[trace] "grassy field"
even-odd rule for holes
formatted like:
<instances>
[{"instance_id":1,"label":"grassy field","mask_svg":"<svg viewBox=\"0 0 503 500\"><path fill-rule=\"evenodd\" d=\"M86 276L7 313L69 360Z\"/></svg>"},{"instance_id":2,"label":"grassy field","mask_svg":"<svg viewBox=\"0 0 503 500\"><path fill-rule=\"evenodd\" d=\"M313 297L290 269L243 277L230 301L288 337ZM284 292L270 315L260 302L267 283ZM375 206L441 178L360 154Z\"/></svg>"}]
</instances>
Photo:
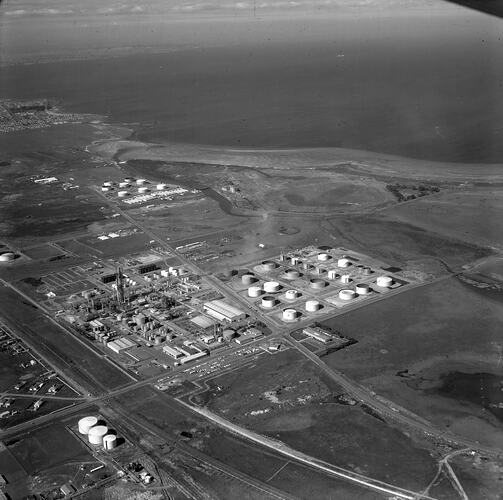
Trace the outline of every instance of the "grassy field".
<instances>
[{"instance_id":1,"label":"grassy field","mask_svg":"<svg viewBox=\"0 0 503 500\"><path fill-rule=\"evenodd\" d=\"M349 348L333 353L322 358L330 365L367 385L380 394L438 424L492 444L503 443L503 426L488 412L481 411L480 407L450 398L440 396L432 389L439 385L439 376L452 371L471 373L485 372L499 374L498 361L501 351L500 326L503 319L503 305L493 292L481 290L462 283L454 277L445 281L410 291L387 300L335 318L327 323L359 342ZM425 389L413 389L414 385Z\"/></svg>"}]
</instances>

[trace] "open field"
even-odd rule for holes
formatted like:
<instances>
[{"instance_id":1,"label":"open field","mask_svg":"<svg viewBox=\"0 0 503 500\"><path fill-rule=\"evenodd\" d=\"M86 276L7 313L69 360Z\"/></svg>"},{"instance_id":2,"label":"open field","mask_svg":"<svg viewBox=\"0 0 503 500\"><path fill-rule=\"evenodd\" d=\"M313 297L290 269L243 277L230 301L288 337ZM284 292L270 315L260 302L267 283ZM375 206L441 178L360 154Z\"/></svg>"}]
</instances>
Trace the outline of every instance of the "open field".
<instances>
[{"instance_id":1,"label":"open field","mask_svg":"<svg viewBox=\"0 0 503 500\"><path fill-rule=\"evenodd\" d=\"M323 358L325 362L368 386L383 396L437 424L487 443L503 442L502 424L492 414L469 402L443 396L432 390L441 385L439 377L451 372L472 373L499 373L498 362L501 351L501 342L498 334L503 314L501 302L493 297L494 292L489 292L461 283L455 277L446 281L416 289L357 311L344 314L326 323L359 341L349 349L338 351Z\"/></svg>"},{"instance_id":2,"label":"open field","mask_svg":"<svg viewBox=\"0 0 503 500\"><path fill-rule=\"evenodd\" d=\"M293 349L272 357L263 357L253 366L218 377L208 382L210 390L192 398L196 403L206 405L229 420L284 442L298 450L329 462L399 486L420 489L425 486L428 477L433 477L436 465L425 444L416 443L399 431L390 427L383 421L361 406L353 406L336 398L342 392L333 382L326 380Z\"/></svg>"}]
</instances>

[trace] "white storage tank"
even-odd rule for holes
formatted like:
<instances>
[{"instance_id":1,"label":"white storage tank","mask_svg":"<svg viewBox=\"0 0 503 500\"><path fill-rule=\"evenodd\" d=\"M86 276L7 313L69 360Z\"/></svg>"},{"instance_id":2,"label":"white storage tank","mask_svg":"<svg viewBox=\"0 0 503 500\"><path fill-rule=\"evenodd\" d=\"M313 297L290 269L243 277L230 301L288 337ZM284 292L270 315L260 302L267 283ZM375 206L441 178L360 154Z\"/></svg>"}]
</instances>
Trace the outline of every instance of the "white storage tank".
<instances>
[{"instance_id":1,"label":"white storage tank","mask_svg":"<svg viewBox=\"0 0 503 500\"><path fill-rule=\"evenodd\" d=\"M272 281L264 283L264 291L268 293L275 293L279 291L280 289L280 285L278 282L274 281Z\"/></svg>"},{"instance_id":2,"label":"white storage tank","mask_svg":"<svg viewBox=\"0 0 503 500\"><path fill-rule=\"evenodd\" d=\"M97 445L103 445L103 440L104 436L108 433L108 427L104 425L96 425L89 430L88 435L88 439L90 444Z\"/></svg>"},{"instance_id":3,"label":"white storage tank","mask_svg":"<svg viewBox=\"0 0 503 500\"><path fill-rule=\"evenodd\" d=\"M286 291L285 296L287 300L294 300L298 298L299 294L300 293L296 290L292 289Z\"/></svg>"},{"instance_id":4,"label":"white storage tank","mask_svg":"<svg viewBox=\"0 0 503 500\"><path fill-rule=\"evenodd\" d=\"M158 184L157 183L156 188L157 190L161 191L166 189L166 184L162 183Z\"/></svg>"},{"instance_id":5,"label":"white storage tank","mask_svg":"<svg viewBox=\"0 0 503 500\"><path fill-rule=\"evenodd\" d=\"M310 280L310 287L313 289L323 289L326 285L327 283L322 279L316 278L314 278Z\"/></svg>"},{"instance_id":6,"label":"white storage tank","mask_svg":"<svg viewBox=\"0 0 503 500\"><path fill-rule=\"evenodd\" d=\"M87 435L92 427L96 426L98 422L97 418L93 416L88 416L81 418L78 422L78 430L80 434Z\"/></svg>"},{"instance_id":7,"label":"white storage tank","mask_svg":"<svg viewBox=\"0 0 503 500\"><path fill-rule=\"evenodd\" d=\"M295 269L287 269L285 272L285 278L290 280L297 279L300 277L300 272Z\"/></svg>"},{"instance_id":8,"label":"white storage tank","mask_svg":"<svg viewBox=\"0 0 503 500\"><path fill-rule=\"evenodd\" d=\"M102 192L107 192L111 189L107 186L102 186L101 189Z\"/></svg>"},{"instance_id":9,"label":"white storage tank","mask_svg":"<svg viewBox=\"0 0 503 500\"><path fill-rule=\"evenodd\" d=\"M150 190L146 187L139 187L138 189L138 193L143 194L147 193Z\"/></svg>"},{"instance_id":10,"label":"white storage tank","mask_svg":"<svg viewBox=\"0 0 503 500\"><path fill-rule=\"evenodd\" d=\"M255 298L260 296L262 292L262 290L260 286L252 286L248 288L248 296L251 297Z\"/></svg>"},{"instance_id":11,"label":"white storage tank","mask_svg":"<svg viewBox=\"0 0 503 500\"><path fill-rule=\"evenodd\" d=\"M350 263L350 261L346 258L340 258L339 260L338 258L337 264L339 268L344 268L349 267Z\"/></svg>"},{"instance_id":12,"label":"white storage tank","mask_svg":"<svg viewBox=\"0 0 503 500\"><path fill-rule=\"evenodd\" d=\"M328 270L328 279L335 280L337 277L337 271L333 269L329 269L331 270Z\"/></svg>"},{"instance_id":13,"label":"white storage tank","mask_svg":"<svg viewBox=\"0 0 503 500\"><path fill-rule=\"evenodd\" d=\"M340 279L340 282L344 284L346 284L350 283L351 280L349 275L342 275Z\"/></svg>"},{"instance_id":14,"label":"white storage tank","mask_svg":"<svg viewBox=\"0 0 503 500\"><path fill-rule=\"evenodd\" d=\"M391 277L387 276L379 276L376 281L378 286L384 288L388 288L392 286L393 284L393 280Z\"/></svg>"},{"instance_id":15,"label":"white storage tank","mask_svg":"<svg viewBox=\"0 0 503 500\"><path fill-rule=\"evenodd\" d=\"M255 282L256 280L255 276L252 274L246 273L248 274L243 274L241 278L242 284L247 285L249 285Z\"/></svg>"},{"instance_id":16,"label":"white storage tank","mask_svg":"<svg viewBox=\"0 0 503 500\"><path fill-rule=\"evenodd\" d=\"M113 182L111 181L106 181L102 184L104 185L102 186L109 187L113 186Z\"/></svg>"},{"instance_id":17,"label":"white storage tank","mask_svg":"<svg viewBox=\"0 0 503 500\"><path fill-rule=\"evenodd\" d=\"M103 437L103 446L105 450L111 450L117 447L117 436L113 434L108 434Z\"/></svg>"},{"instance_id":18,"label":"white storage tank","mask_svg":"<svg viewBox=\"0 0 503 500\"><path fill-rule=\"evenodd\" d=\"M127 182L120 182L119 184L119 188L129 188L130 186L131 185Z\"/></svg>"},{"instance_id":19,"label":"white storage tank","mask_svg":"<svg viewBox=\"0 0 503 500\"><path fill-rule=\"evenodd\" d=\"M264 261L262 264L265 271L273 271L277 266L277 264L275 262L271 261Z\"/></svg>"},{"instance_id":20,"label":"white storage tank","mask_svg":"<svg viewBox=\"0 0 503 500\"><path fill-rule=\"evenodd\" d=\"M297 318L297 311L294 309L292 309L288 308L290 309L285 309L283 312L283 320L288 321L295 321Z\"/></svg>"},{"instance_id":21,"label":"white storage tank","mask_svg":"<svg viewBox=\"0 0 503 500\"><path fill-rule=\"evenodd\" d=\"M339 298L342 300L348 301L354 299L356 296L356 292L352 290L348 289L344 289L339 292Z\"/></svg>"},{"instance_id":22,"label":"white storage tank","mask_svg":"<svg viewBox=\"0 0 503 500\"><path fill-rule=\"evenodd\" d=\"M317 257L319 261L325 262L329 260L329 255L326 253L319 253Z\"/></svg>"},{"instance_id":23,"label":"white storage tank","mask_svg":"<svg viewBox=\"0 0 503 500\"><path fill-rule=\"evenodd\" d=\"M369 285L367 284L357 284L355 288L358 295L364 295L370 293L371 290Z\"/></svg>"},{"instance_id":24,"label":"white storage tank","mask_svg":"<svg viewBox=\"0 0 503 500\"><path fill-rule=\"evenodd\" d=\"M306 311L310 312L314 312L318 311L321 307L321 303L315 300L308 300L310 301L306 301L305 307Z\"/></svg>"},{"instance_id":25,"label":"white storage tank","mask_svg":"<svg viewBox=\"0 0 503 500\"><path fill-rule=\"evenodd\" d=\"M122 198L127 196L128 194L128 192L126 191L118 191L118 197Z\"/></svg>"},{"instance_id":26,"label":"white storage tank","mask_svg":"<svg viewBox=\"0 0 503 500\"><path fill-rule=\"evenodd\" d=\"M299 262L299 258L295 256L291 257L290 261L292 265L297 265Z\"/></svg>"},{"instance_id":27,"label":"white storage tank","mask_svg":"<svg viewBox=\"0 0 503 500\"><path fill-rule=\"evenodd\" d=\"M14 260L16 256L13 252L5 252L1 254L0 255L0 262L9 262Z\"/></svg>"},{"instance_id":28,"label":"white storage tank","mask_svg":"<svg viewBox=\"0 0 503 500\"><path fill-rule=\"evenodd\" d=\"M273 308L276 304L276 300L274 297L270 296L264 296L262 299L262 307L267 308Z\"/></svg>"},{"instance_id":29,"label":"white storage tank","mask_svg":"<svg viewBox=\"0 0 503 500\"><path fill-rule=\"evenodd\" d=\"M137 185L142 185L146 184L146 179L137 179L136 182Z\"/></svg>"}]
</instances>

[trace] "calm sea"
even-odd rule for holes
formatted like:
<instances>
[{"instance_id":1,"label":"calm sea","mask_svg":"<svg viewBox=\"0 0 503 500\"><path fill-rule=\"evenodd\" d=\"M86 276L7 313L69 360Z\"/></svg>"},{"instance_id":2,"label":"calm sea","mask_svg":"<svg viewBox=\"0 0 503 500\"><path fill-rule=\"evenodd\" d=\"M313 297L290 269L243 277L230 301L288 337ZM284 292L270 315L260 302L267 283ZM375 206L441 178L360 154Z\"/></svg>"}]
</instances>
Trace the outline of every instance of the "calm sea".
<instances>
[{"instance_id":1,"label":"calm sea","mask_svg":"<svg viewBox=\"0 0 503 500\"><path fill-rule=\"evenodd\" d=\"M61 100L69 110L107 114L112 122L139 122L138 136L144 140L265 148L314 147L334 146L387 153L430 160L499 163L503 160L503 22L476 13L459 16L405 16L357 19L259 20L234 24L226 37L226 23L204 24L208 41L192 26L194 45L186 31L183 40L188 45L164 54L141 54L93 60L0 67L0 88L3 96L26 98L46 96ZM182 33L187 26L173 26ZM221 32L218 37L210 29Z\"/></svg>"}]
</instances>

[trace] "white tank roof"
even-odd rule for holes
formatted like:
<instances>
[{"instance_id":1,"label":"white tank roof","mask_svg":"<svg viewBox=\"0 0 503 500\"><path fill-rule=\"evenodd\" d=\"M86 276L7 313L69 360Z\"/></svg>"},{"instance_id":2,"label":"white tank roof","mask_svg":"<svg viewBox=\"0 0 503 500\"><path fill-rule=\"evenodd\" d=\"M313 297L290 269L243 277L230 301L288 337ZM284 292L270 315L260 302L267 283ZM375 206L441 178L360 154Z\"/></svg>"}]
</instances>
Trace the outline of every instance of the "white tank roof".
<instances>
[{"instance_id":1,"label":"white tank roof","mask_svg":"<svg viewBox=\"0 0 503 500\"><path fill-rule=\"evenodd\" d=\"M79 433L84 434L88 434L88 433L92 427L96 425L98 423L98 419L96 417L92 416L88 416L81 418L78 423L78 427Z\"/></svg>"}]
</instances>

